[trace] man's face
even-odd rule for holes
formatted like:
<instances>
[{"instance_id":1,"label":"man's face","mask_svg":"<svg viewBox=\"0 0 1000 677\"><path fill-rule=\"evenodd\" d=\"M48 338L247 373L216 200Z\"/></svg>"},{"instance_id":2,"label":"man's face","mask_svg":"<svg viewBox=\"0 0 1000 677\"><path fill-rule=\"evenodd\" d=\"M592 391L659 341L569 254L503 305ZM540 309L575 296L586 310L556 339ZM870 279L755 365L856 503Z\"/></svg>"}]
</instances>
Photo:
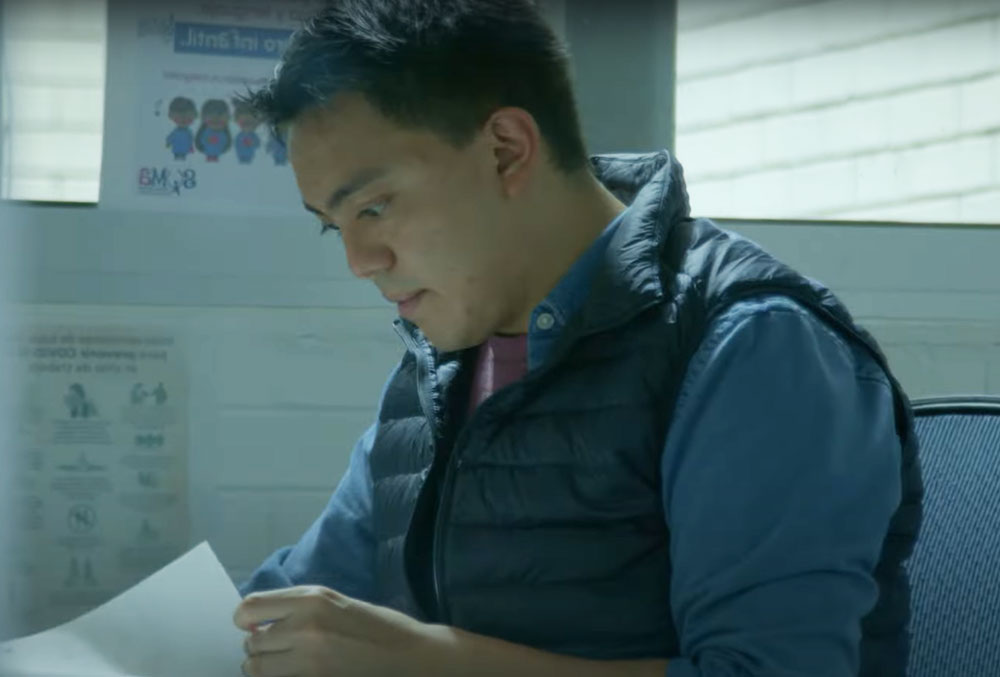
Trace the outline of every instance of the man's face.
<instances>
[{"instance_id":1,"label":"man's face","mask_svg":"<svg viewBox=\"0 0 1000 677\"><path fill-rule=\"evenodd\" d=\"M503 217L507 208L493 151L482 134L461 150L432 132L403 128L382 116L359 95L340 95L332 106L304 114L293 124L289 141L289 155L306 208L340 229L348 264L356 276L374 282L391 303L399 303L399 314L417 325L438 349L453 350L477 345L519 315L525 294L517 256L520 242L515 226Z\"/></svg>"}]
</instances>

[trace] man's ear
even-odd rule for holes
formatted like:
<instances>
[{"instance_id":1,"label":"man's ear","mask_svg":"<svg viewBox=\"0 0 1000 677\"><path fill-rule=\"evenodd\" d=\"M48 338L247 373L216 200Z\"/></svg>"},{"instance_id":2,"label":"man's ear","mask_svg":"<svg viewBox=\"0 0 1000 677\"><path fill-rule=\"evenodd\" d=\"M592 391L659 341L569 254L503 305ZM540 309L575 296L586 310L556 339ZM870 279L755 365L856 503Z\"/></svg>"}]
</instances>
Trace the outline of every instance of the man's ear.
<instances>
[{"instance_id":1,"label":"man's ear","mask_svg":"<svg viewBox=\"0 0 1000 677\"><path fill-rule=\"evenodd\" d=\"M524 109L515 107L505 107L494 112L486 122L484 130L495 159L497 173L506 196L513 196L523 191L541 158L542 142L540 130L533 116Z\"/></svg>"}]
</instances>

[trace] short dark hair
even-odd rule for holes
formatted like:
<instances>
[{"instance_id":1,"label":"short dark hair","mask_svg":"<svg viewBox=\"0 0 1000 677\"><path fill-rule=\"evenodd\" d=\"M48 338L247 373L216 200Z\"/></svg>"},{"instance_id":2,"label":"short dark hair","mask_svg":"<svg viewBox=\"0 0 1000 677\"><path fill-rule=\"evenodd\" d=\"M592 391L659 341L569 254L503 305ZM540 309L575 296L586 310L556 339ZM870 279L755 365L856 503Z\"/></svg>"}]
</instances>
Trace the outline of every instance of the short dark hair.
<instances>
[{"instance_id":1,"label":"short dark hair","mask_svg":"<svg viewBox=\"0 0 1000 677\"><path fill-rule=\"evenodd\" d=\"M266 122L278 131L306 110L323 105L340 92L360 92L375 109L398 124L436 131L458 148L467 144L493 111L506 106L522 107L534 117L558 167L568 173L588 165L572 86L568 50L544 19L533 0L334 0L294 34L269 85L245 97Z\"/></svg>"}]
</instances>

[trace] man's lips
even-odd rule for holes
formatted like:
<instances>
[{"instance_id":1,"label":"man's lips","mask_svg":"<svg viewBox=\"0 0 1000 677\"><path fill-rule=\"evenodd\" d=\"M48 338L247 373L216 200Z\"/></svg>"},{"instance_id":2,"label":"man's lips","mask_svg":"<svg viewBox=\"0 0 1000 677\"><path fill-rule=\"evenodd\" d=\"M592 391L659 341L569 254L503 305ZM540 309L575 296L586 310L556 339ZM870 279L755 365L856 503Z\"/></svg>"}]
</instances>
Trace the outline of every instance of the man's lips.
<instances>
[{"instance_id":1,"label":"man's lips","mask_svg":"<svg viewBox=\"0 0 1000 677\"><path fill-rule=\"evenodd\" d=\"M413 293L385 295L387 299L397 304L397 311L400 317L412 319L418 306L421 302L426 290L421 290Z\"/></svg>"},{"instance_id":2,"label":"man's lips","mask_svg":"<svg viewBox=\"0 0 1000 677\"><path fill-rule=\"evenodd\" d=\"M384 298L391 303L398 304L404 304L413 300L423 292L423 290L417 290L417 291L399 294L383 294Z\"/></svg>"}]
</instances>

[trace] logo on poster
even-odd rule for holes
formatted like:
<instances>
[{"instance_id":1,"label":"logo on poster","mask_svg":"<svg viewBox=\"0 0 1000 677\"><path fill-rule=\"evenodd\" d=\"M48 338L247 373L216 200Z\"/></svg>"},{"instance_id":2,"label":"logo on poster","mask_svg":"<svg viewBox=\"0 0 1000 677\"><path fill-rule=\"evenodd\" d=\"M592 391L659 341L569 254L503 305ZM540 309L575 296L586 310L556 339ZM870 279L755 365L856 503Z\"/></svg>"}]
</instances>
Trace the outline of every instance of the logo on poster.
<instances>
[{"instance_id":1,"label":"logo on poster","mask_svg":"<svg viewBox=\"0 0 1000 677\"><path fill-rule=\"evenodd\" d=\"M138 188L140 193L158 195L180 195L182 190L191 190L197 187L197 174L195 169L172 170L168 168L142 167L138 173Z\"/></svg>"}]
</instances>

